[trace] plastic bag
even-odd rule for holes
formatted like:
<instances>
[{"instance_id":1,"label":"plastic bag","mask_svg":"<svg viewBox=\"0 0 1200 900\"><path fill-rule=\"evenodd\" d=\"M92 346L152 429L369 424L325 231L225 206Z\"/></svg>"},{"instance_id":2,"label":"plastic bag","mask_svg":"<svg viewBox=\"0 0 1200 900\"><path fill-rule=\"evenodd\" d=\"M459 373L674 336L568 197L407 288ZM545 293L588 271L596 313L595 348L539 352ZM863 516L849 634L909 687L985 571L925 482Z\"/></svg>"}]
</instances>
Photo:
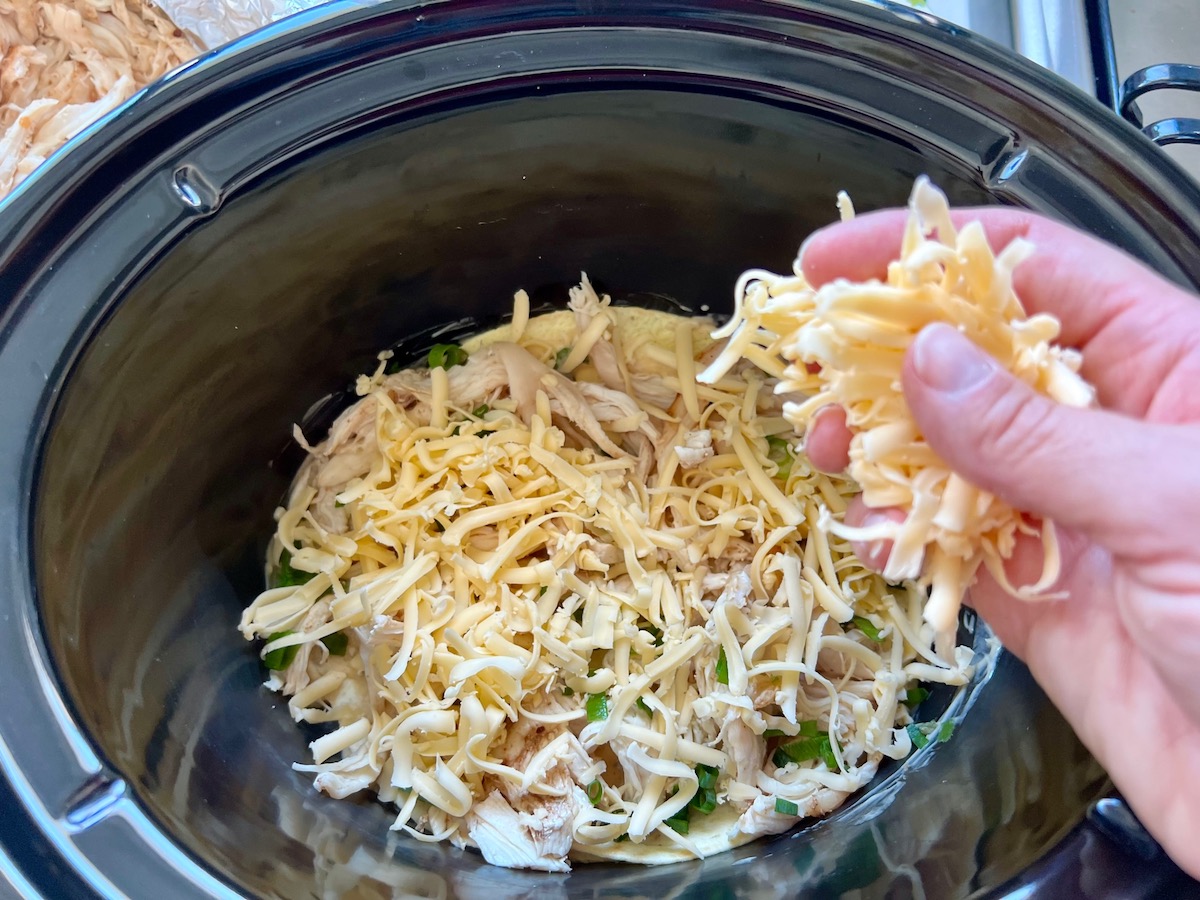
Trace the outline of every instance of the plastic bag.
<instances>
[{"instance_id":1,"label":"plastic bag","mask_svg":"<svg viewBox=\"0 0 1200 900\"><path fill-rule=\"evenodd\" d=\"M324 4L328 0L154 0L157 4L178 27L190 33L199 43L202 49L212 49L294 13Z\"/></svg>"}]
</instances>

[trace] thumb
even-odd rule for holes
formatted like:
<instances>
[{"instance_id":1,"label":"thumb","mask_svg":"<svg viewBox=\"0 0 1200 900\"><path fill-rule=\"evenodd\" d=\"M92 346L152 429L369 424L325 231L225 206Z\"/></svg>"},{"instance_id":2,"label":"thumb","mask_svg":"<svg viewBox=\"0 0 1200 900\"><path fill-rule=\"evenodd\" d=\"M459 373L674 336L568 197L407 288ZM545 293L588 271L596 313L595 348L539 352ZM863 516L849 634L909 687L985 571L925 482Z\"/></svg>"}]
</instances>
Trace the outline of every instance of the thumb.
<instances>
[{"instance_id":1,"label":"thumb","mask_svg":"<svg viewBox=\"0 0 1200 900\"><path fill-rule=\"evenodd\" d=\"M1066 407L1036 392L952 327L941 323L924 328L908 350L903 375L904 396L928 444L956 473L1017 508L1080 531L1120 556L1164 551L1163 513L1179 507L1181 490L1200 500L1200 481L1193 473L1199 449L1195 437L1179 426L1155 425L1101 410Z\"/></svg>"}]
</instances>

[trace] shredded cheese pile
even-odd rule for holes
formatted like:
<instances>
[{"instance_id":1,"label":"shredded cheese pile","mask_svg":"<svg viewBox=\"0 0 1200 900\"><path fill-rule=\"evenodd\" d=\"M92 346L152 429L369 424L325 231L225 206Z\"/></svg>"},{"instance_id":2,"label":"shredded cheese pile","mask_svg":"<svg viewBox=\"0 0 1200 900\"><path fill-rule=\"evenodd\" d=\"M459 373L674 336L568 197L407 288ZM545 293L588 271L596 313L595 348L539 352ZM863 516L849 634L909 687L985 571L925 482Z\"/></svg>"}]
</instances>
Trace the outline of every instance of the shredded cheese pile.
<instances>
[{"instance_id":1,"label":"shredded cheese pile","mask_svg":"<svg viewBox=\"0 0 1200 900\"><path fill-rule=\"evenodd\" d=\"M994 255L979 222L955 229L945 196L922 177L915 185L899 259L888 267L886 282L853 283L841 279L814 290L805 282L798 258L789 277L758 270L744 274L736 289L736 315L716 335L730 339L719 357L699 376L702 383L716 383L741 358L781 357L788 362L776 390L808 395L785 406L784 415L802 434L818 409L833 403L844 408L851 436L849 473L869 507L896 507L908 512L904 520L854 529L826 515L821 524L846 538L894 541L883 575L893 583L915 578L932 587L924 617L942 634L953 632L962 597L981 563L1010 594L1026 599L1046 596L1060 569L1053 522L1042 522L1044 570L1035 585L1012 587L1003 569L1019 532L1038 533L1015 509L952 472L923 439L900 390L905 351L923 327L936 321L950 323L1021 379L1062 404L1087 406L1095 393L1077 374L1082 359L1076 351L1054 345L1060 322L1048 313L1028 316L1013 289L1013 271L1034 249L1026 240L1016 240ZM838 198L844 219L854 214L844 194Z\"/></svg>"},{"instance_id":2,"label":"shredded cheese pile","mask_svg":"<svg viewBox=\"0 0 1200 900\"><path fill-rule=\"evenodd\" d=\"M295 719L334 728L311 743L315 785L336 798L369 789L398 807L396 826L418 839L478 846L490 863L564 872L570 857L656 861L706 855L832 810L872 778L882 757L902 758L912 750L911 689L919 682L966 683L971 653L965 648L941 658L921 617L925 594L913 585L893 589L859 562L846 539L827 532L819 518L842 513L857 489L850 480L816 473L796 447L784 404L805 402L784 386L782 361L762 344L744 347L741 360L702 385L695 372L722 348L708 343L712 322L611 305L583 277L566 311L530 318L527 295L518 292L512 325L470 343L465 364L386 373L387 353L374 375L359 378L360 400L335 422L328 437L311 451L278 518L267 567L277 583L246 608L240 628L275 669L267 685L286 694Z\"/></svg>"}]
</instances>

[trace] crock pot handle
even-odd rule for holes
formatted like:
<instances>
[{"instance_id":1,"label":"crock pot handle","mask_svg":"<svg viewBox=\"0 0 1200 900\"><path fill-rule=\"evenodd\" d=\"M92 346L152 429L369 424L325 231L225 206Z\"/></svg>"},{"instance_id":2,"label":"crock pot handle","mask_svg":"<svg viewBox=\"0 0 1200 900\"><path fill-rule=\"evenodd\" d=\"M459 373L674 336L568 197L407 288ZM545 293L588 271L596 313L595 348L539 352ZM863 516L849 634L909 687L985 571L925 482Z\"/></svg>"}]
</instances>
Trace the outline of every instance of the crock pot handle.
<instances>
[{"instance_id":1,"label":"crock pot handle","mask_svg":"<svg viewBox=\"0 0 1200 900\"><path fill-rule=\"evenodd\" d=\"M1200 144L1200 118L1168 118L1145 124L1137 100L1146 93L1164 89L1193 91L1200 92L1200 65L1172 63L1167 63L1146 67L1135 72L1126 79L1120 90L1119 112L1126 119L1141 129L1151 140L1160 145L1179 143Z\"/></svg>"}]
</instances>

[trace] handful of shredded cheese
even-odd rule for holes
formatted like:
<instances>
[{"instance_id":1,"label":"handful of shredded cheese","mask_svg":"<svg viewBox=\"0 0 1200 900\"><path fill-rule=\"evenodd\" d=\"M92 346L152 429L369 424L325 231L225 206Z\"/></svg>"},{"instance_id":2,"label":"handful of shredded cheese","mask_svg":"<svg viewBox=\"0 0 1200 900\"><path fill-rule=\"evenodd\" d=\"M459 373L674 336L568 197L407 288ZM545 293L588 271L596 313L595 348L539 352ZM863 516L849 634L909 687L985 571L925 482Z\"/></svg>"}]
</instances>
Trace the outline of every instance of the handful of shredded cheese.
<instances>
[{"instance_id":1,"label":"handful of shredded cheese","mask_svg":"<svg viewBox=\"0 0 1200 900\"><path fill-rule=\"evenodd\" d=\"M1046 596L1060 569L1053 522L1041 523L1045 565L1037 583L1016 589L1005 575L1003 563L1012 553L1017 532L1037 533L1014 508L956 475L927 445L911 416L899 384L906 350L923 327L934 322L950 323L1034 389L1066 405L1087 406L1095 393L1077 374L1082 360L1078 352L1053 345L1061 326L1051 314L1027 315L1013 288L1013 271L1033 250L1028 241L1016 240L994 255L979 222L955 229L945 196L922 177L912 191L909 217L898 260L889 265L886 282L850 283L841 279L813 291L803 277L798 258L789 277L758 270L745 273L737 286L735 316L714 336L729 339L720 356L698 378L703 383L717 383L738 360L781 356L787 363L776 390L807 395L784 406L784 416L802 434L817 411L830 403L843 407L852 436L848 474L861 488L864 501L870 507L897 507L907 512L906 520L853 529L826 512L820 524L846 539L894 541L883 575L893 583L915 578L932 587L924 618L942 634L952 634L962 598L981 563L1013 595L1026 600ZM854 214L844 193L838 198L844 219Z\"/></svg>"},{"instance_id":2,"label":"handful of shredded cheese","mask_svg":"<svg viewBox=\"0 0 1200 900\"><path fill-rule=\"evenodd\" d=\"M971 675L969 648L938 654L921 616L926 595L914 585L891 587L854 557L848 540L821 524L822 512L840 515L857 489L849 479L816 473L799 450L784 410L807 400L784 385L784 364L758 340L704 384L695 373L722 349L709 338L713 322L612 305L584 279L564 311L531 318L525 292L518 292L512 324L457 348L436 348L425 365L388 373L385 353L375 374L358 379L359 400L333 426L309 454L278 517L267 566L273 584L244 611L243 637L262 641L270 688L286 693L295 720L332 728L310 744L316 788L338 798L368 789L399 808L395 827L417 838L477 847L494 864L564 872L570 858L657 862L708 855L832 810L873 777L882 758L901 759L925 739L911 715L927 682L962 686Z\"/></svg>"}]
</instances>

